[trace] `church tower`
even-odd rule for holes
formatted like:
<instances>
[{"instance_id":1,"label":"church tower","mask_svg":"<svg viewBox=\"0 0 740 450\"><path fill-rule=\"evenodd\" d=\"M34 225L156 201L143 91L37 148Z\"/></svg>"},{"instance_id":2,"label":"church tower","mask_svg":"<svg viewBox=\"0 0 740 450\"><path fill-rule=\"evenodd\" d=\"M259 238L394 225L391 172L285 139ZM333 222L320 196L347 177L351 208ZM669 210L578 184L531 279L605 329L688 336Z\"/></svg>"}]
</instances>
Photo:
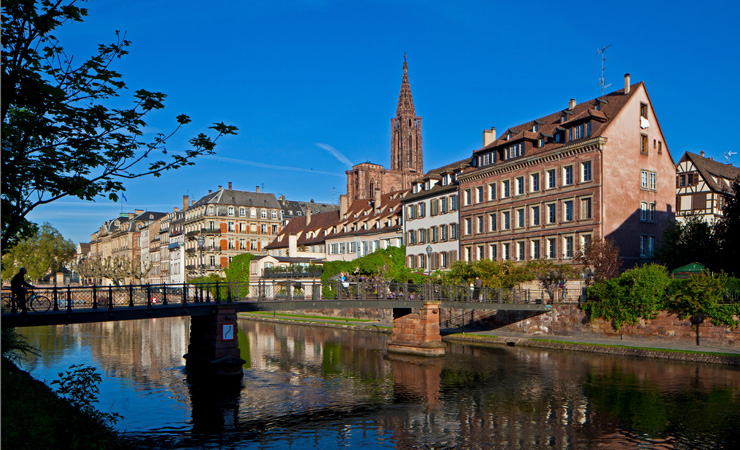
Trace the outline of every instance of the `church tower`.
<instances>
[{"instance_id":1,"label":"church tower","mask_svg":"<svg viewBox=\"0 0 740 450\"><path fill-rule=\"evenodd\" d=\"M391 119L392 131L391 154L391 170L417 173L420 177L423 173L423 160L421 126L421 117L416 116L408 75L408 68L405 54L404 56L402 84L398 102L396 117Z\"/></svg>"}]
</instances>

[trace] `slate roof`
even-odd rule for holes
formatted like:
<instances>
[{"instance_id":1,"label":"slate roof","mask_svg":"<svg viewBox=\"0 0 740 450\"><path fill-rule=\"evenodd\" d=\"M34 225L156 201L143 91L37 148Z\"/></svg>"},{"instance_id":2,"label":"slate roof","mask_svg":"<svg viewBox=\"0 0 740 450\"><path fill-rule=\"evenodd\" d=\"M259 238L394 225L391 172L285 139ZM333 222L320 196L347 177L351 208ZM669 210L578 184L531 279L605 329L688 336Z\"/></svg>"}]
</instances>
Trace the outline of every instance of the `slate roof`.
<instances>
[{"instance_id":1,"label":"slate roof","mask_svg":"<svg viewBox=\"0 0 740 450\"><path fill-rule=\"evenodd\" d=\"M279 209L281 206L274 194L270 193L261 193L227 189L221 189L205 196L198 200L194 205L212 204L229 205Z\"/></svg>"},{"instance_id":2,"label":"slate roof","mask_svg":"<svg viewBox=\"0 0 740 450\"><path fill-rule=\"evenodd\" d=\"M424 182L428 179L441 179L444 174L450 173L470 167L471 158L469 157L462 160L457 161L435 169L428 171L425 175L414 180L413 183L417 183ZM456 180L454 183L444 186L438 183L429 190L421 190L416 193L410 193L403 198L404 203L427 197L436 195L443 192L452 191L456 191L458 188L458 184Z\"/></svg>"},{"instance_id":3,"label":"slate roof","mask_svg":"<svg viewBox=\"0 0 740 450\"><path fill-rule=\"evenodd\" d=\"M711 188L713 190L719 192L726 190L732 194L731 184L729 180L734 180L740 176L740 169L730 164L724 164L709 158L704 157L690 152L686 152L680 161L688 160L692 161L694 165Z\"/></svg>"}]
</instances>

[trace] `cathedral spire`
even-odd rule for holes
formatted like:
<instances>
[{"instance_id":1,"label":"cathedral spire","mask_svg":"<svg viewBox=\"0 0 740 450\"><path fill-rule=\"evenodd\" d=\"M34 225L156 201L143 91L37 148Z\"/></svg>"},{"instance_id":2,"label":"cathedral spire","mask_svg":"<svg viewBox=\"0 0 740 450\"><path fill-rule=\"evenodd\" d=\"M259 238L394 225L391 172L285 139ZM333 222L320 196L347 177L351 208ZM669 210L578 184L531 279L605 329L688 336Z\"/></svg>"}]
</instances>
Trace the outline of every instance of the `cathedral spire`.
<instances>
[{"instance_id":1,"label":"cathedral spire","mask_svg":"<svg viewBox=\"0 0 740 450\"><path fill-rule=\"evenodd\" d=\"M397 117L406 116L415 117L415 111L408 75L408 66L406 60L406 54L404 54L403 75L401 89L397 109Z\"/></svg>"}]
</instances>

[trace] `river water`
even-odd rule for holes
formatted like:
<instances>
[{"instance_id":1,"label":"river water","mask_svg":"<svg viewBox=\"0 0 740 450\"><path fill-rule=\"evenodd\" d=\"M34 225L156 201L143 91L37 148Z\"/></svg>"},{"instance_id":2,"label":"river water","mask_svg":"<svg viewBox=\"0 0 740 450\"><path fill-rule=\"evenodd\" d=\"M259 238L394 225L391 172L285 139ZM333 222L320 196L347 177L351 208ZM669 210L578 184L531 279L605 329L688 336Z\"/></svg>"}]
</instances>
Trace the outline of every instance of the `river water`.
<instances>
[{"instance_id":1,"label":"river water","mask_svg":"<svg viewBox=\"0 0 740 450\"><path fill-rule=\"evenodd\" d=\"M98 409L123 415L116 428L157 448L208 449L328 449L341 448L406 449L740 449L740 370L731 367L516 347L448 344L444 358L393 357L384 351L389 336L381 333L256 322L240 318L238 339L245 364L243 381L235 386L187 381L182 355L187 352L188 318L146 320L31 328L21 330L43 356L26 361L24 368L48 384L73 364L93 365L103 374Z\"/></svg>"}]
</instances>

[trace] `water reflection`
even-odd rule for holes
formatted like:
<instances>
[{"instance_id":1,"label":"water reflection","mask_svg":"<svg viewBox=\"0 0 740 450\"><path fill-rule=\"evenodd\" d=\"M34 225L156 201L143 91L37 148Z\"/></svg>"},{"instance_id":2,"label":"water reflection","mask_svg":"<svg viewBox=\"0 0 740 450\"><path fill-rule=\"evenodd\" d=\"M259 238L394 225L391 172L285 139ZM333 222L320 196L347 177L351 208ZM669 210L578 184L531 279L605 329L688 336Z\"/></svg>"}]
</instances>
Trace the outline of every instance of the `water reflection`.
<instances>
[{"instance_id":1,"label":"water reflection","mask_svg":"<svg viewBox=\"0 0 740 450\"><path fill-rule=\"evenodd\" d=\"M740 436L735 425L740 419L740 371L728 367L499 346L449 345L444 358L416 358L386 354L387 334L239 320L240 356L247 361L244 380L234 386L188 380L183 369L187 342L188 319L173 319L36 328L23 331L33 344L41 348L43 356L28 365L37 377L49 381L74 362L98 366L104 374L100 409L124 414L121 429L164 448L334 448L340 446L407 449L428 448L697 448L740 448Z\"/></svg>"}]
</instances>

